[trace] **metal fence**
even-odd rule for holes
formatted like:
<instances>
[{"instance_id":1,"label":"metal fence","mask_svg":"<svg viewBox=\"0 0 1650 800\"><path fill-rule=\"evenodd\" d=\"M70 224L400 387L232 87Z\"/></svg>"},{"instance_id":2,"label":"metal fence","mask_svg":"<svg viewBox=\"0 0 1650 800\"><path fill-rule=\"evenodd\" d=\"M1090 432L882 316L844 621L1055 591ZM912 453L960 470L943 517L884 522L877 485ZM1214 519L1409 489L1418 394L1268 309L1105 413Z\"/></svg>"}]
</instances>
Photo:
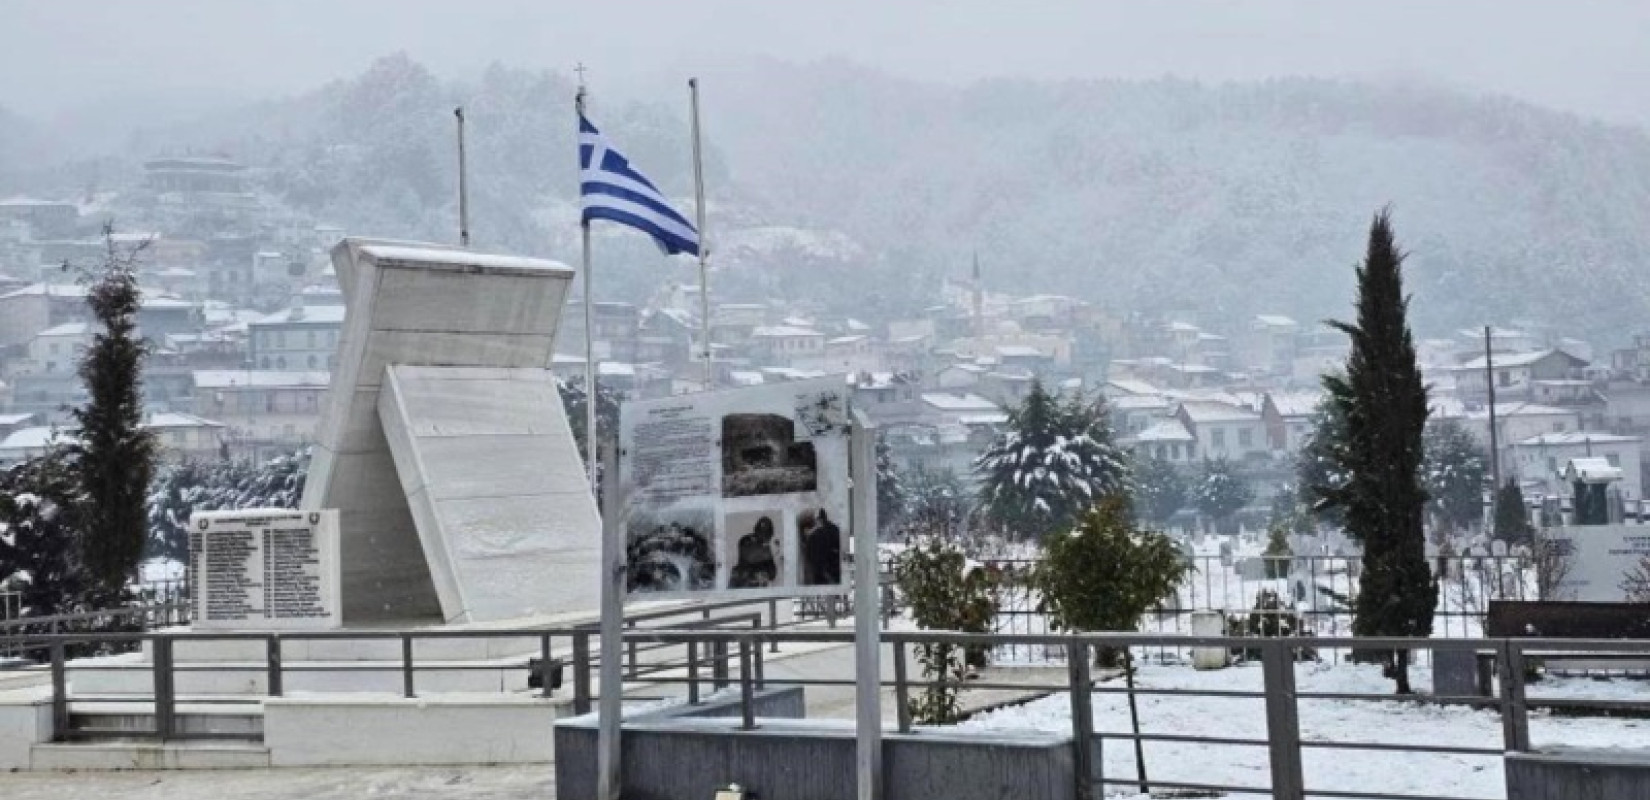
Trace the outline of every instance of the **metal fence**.
<instances>
[{"instance_id":1,"label":"metal fence","mask_svg":"<svg viewBox=\"0 0 1650 800\"><path fill-rule=\"evenodd\" d=\"M1354 790L1307 785L1302 766L1302 750L1373 750L1404 754L1443 754L1489 758L1530 750L1530 710L1650 713L1650 702L1578 697L1527 697L1525 683L1531 661L1563 656L1650 658L1650 642L1516 639L1418 639L1301 637L1292 639L1254 639L1146 634L966 634L919 631L886 631L882 637L893 655L892 678L880 681L895 706L897 731L908 732L920 727L912 717L910 699L939 682L914 674L909 662L914 647L936 643L958 647L1027 648L1064 651L1064 678L1043 683L978 680L950 684L968 691L1067 692L1078 796L1095 797L1107 788L1250 793L1286 800L1316 797L1423 799L1370 786ZM422 644L445 638L535 641L543 695L557 690L554 674L562 663L571 670L573 704L578 712L592 709L600 647L596 625L575 627L440 631L427 630L345 631L276 634L168 632L23 634L0 639L0 643L43 654L50 677L54 737L60 741L100 736L170 740L227 736L184 729L178 723L177 678L191 669L262 673L267 696L282 696L286 679L298 671L338 668L287 663L283 656L288 643L318 640L396 642L401 657L395 665L351 665L349 669L385 669L400 675L398 697L419 696L419 675L426 670L499 669L497 664L462 665L420 654ZM826 674L824 667L790 668L782 680L767 679L764 656L797 646L848 646L854 639L851 631L784 629L776 601L759 605L735 602L655 611L627 618L624 639L626 689L657 691L694 704L709 690L738 685L740 725L754 727L753 694L766 686L849 687L855 677ZM1334 650L1355 648L1366 650L1451 651L1471 653L1493 665L1492 695L1452 696L1299 691L1294 681L1301 649ZM1405 703L1472 706L1499 715L1502 742L1396 743L1301 737L1298 704L1319 701ZM1165 688L1097 684L1089 669L1096 651L1121 649L1137 653L1192 647L1259 650L1262 690ZM1220 736L1192 732L1096 731L1093 698L1108 694L1249 698L1264 706L1265 734L1260 737ZM111 644L144 645L152 657L138 667L153 673L153 729L104 731L75 726L71 713L104 702L134 702L132 697L82 696L71 693L69 650L74 646ZM1115 740L1129 743L1178 742L1213 748L1259 748L1267 755L1252 784L1161 780L1106 773L1090 745ZM180 644L239 641L262 644L262 664L188 664L174 658ZM524 655L518 666L525 676L534 662ZM1484 800L1433 795L1424 800Z\"/></svg>"},{"instance_id":2,"label":"metal fence","mask_svg":"<svg viewBox=\"0 0 1650 800\"><path fill-rule=\"evenodd\" d=\"M1214 610L1243 622L1266 623L1268 629L1297 637L1350 635L1361 563L1356 557L1332 556L1228 558L1219 556L1192 557L1190 572L1172 595L1142 618L1141 632L1165 634L1190 634L1193 613ZM1434 634L1444 638L1469 638L1481 636L1490 601L1537 599L1535 567L1529 558L1514 556L1442 556L1431 560L1441 588L1434 620ZM986 567L999 572L999 608L993 629L999 634L1038 635L1051 632L1028 577L1040 562L1034 559L984 560ZM1067 654L1062 647L1045 650L1006 643L993 653L999 661L1010 663L1063 663ZM1161 660L1184 656L1186 648L1159 647L1148 654ZM1337 648L1322 653L1336 659L1351 651ZM1275 606L1262 599L1267 592L1276 602Z\"/></svg>"}]
</instances>

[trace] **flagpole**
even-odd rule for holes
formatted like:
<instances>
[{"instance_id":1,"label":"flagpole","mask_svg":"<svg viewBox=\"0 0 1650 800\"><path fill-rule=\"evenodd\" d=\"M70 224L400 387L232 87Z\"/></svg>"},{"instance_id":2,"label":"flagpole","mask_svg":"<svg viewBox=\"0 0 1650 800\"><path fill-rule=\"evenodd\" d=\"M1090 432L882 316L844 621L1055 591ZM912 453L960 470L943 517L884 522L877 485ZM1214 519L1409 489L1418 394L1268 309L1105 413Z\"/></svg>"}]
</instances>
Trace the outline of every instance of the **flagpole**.
<instances>
[{"instance_id":1,"label":"flagpole","mask_svg":"<svg viewBox=\"0 0 1650 800\"><path fill-rule=\"evenodd\" d=\"M689 79L691 106L691 129L694 185L695 189L696 223L699 238L698 256L701 308L701 335L702 339L706 390L714 388L713 349L711 339L711 324L708 299L708 269L709 241L706 231L706 213L702 161L698 84L696 77Z\"/></svg>"},{"instance_id":2,"label":"flagpole","mask_svg":"<svg viewBox=\"0 0 1650 800\"><path fill-rule=\"evenodd\" d=\"M594 358L593 335L593 295L591 275L592 262L590 228L589 221L581 219L582 275L584 302L586 415L585 423L586 437L586 463L589 483L593 496L598 496L597 457L597 406L598 402L597 377L598 369ZM575 102L577 116L582 119L584 115L586 92L581 79Z\"/></svg>"},{"instance_id":3,"label":"flagpole","mask_svg":"<svg viewBox=\"0 0 1650 800\"><path fill-rule=\"evenodd\" d=\"M462 106L454 108L457 128L458 176L460 242L461 246L468 247L470 243L470 232L468 222L467 175L465 141L465 118Z\"/></svg>"}]
</instances>

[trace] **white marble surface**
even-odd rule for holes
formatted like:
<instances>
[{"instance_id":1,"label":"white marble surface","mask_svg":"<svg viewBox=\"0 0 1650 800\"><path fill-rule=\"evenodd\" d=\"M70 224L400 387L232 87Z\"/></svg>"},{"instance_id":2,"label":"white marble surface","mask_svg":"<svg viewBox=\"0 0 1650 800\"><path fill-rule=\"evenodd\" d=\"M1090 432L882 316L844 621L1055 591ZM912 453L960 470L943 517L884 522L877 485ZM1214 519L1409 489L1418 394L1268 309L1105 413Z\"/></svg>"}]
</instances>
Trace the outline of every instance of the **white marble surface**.
<instances>
[{"instance_id":1,"label":"white marble surface","mask_svg":"<svg viewBox=\"0 0 1650 800\"><path fill-rule=\"evenodd\" d=\"M334 265L349 308L302 505L303 509L336 508L340 511L343 610L345 626L386 622L441 622L456 619L441 600L454 594L452 571L440 577L447 585L438 591L429 560L443 561L445 548L420 539L419 527L389 449L379 411L379 392L388 365L459 367L545 368L551 360L557 323L574 272L557 262L477 253L438 245L348 238L333 249ZM555 574L537 576L548 584L563 582ZM483 397L470 399L486 408ZM516 604L536 608L536 601Z\"/></svg>"},{"instance_id":2,"label":"white marble surface","mask_svg":"<svg viewBox=\"0 0 1650 800\"><path fill-rule=\"evenodd\" d=\"M482 622L530 615L572 613L597 608L600 522L552 376L542 369L396 367L391 368L378 406L402 486L407 495L446 621L456 623Z\"/></svg>"}]
</instances>

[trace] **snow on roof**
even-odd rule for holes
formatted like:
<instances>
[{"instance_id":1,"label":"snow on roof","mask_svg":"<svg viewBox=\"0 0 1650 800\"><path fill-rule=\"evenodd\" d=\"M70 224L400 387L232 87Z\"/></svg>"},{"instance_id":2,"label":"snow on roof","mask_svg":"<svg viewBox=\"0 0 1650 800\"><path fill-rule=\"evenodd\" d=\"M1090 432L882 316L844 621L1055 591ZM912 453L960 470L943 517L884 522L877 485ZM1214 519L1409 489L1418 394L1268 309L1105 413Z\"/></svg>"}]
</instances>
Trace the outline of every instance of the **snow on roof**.
<instances>
[{"instance_id":1,"label":"snow on roof","mask_svg":"<svg viewBox=\"0 0 1650 800\"><path fill-rule=\"evenodd\" d=\"M0 450L15 450L44 448L53 441L57 429L51 426L34 426L18 429L0 441Z\"/></svg>"},{"instance_id":2,"label":"snow on roof","mask_svg":"<svg viewBox=\"0 0 1650 800\"><path fill-rule=\"evenodd\" d=\"M287 308L260 318L251 324L259 325L282 324L342 324L345 318L346 310L344 306L334 305L317 305L298 308Z\"/></svg>"},{"instance_id":3,"label":"snow on roof","mask_svg":"<svg viewBox=\"0 0 1650 800\"><path fill-rule=\"evenodd\" d=\"M360 248L362 253L380 262L395 262L441 264L449 264L511 270L560 271L572 272L571 268L561 262L545 259L506 255L477 253L465 250L431 248L396 245L374 245L365 245Z\"/></svg>"},{"instance_id":4,"label":"snow on roof","mask_svg":"<svg viewBox=\"0 0 1650 800\"><path fill-rule=\"evenodd\" d=\"M1639 437L1619 435L1599 432L1579 432L1547 433L1538 435L1518 442L1518 446L1582 446L1590 444L1611 444L1639 442Z\"/></svg>"},{"instance_id":5,"label":"snow on roof","mask_svg":"<svg viewBox=\"0 0 1650 800\"><path fill-rule=\"evenodd\" d=\"M35 283L0 295L0 299L30 296L40 296L45 295L72 298L82 298L86 296L86 291L84 287L74 284Z\"/></svg>"},{"instance_id":6,"label":"snow on roof","mask_svg":"<svg viewBox=\"0 0 1650 800\"><path fill-rule=\"evenodd\" d=\"M729 372L730 379L735 386L751 386L762 385L764 382L764 375L759 371L735 370Z\"/></svg>"},{"instance_id":7,"label":"snow on roof","mask_svg":"<svg viewBox=\"0 0 1650 800\"><path fill-rule=\"evenodd\" d=\"M970 393L956 393L925 393L921 395L922 401L938 410L960 412L995 412L1000 410L996 404L976 394Z\"/></svg>"},{"instance_id":8,"label":"snow on roof","mask_svg":"<svg viewBox=\"0 0 1650 800\"><path fill-rule=\"evenodd\" d=\"M1300 417L1309 416L1315 412L1322 399L1322 395L1318 393L1300 392L1302 393L1270 393L1267 397L1280 416L1289 417Z\"/></svg>"},{"instance_id":9,"label":"snow on roof","mask_svg":"<svg viewBox=\"0 0 1650 800\"><path fill-rule=\"evenodd\" d=\"M813 329L799 326L783 325L776 326L759 326L754 328L750 334L752 338L814 337L819 337L824 335Z\"/></svg>"},{"instance_id":10,"label":"snow on roof","mask_svg":"<svg viewBox=\"0 0 1650 800\"><path fill-rule=\"evenodd\" d=\"M1623 470L1618 466L1612 465L1606 457L1581 457L1569 459L1563 471L1566 480L1580 480L1594 483L1617 481L1623 479Z\"/></svg>"},{"instance_id":11,"label":"snow on roof","mask_svg":"<svg viewBox=\"0 0 1650 800\"><path fill-rule=\"evenodd\" d=\"M1189 323L1176 321L1168 324L1167 328L1172 331L1177 332L1199 332L1201 329L1197 326Z\"/></svg>"},{"instance_id":12,"label":"snow on roof","mask_svg":"<svg viewBox=\"0 0 1650 800\"><path fill-rule=\"evenodd\" d=\"M1021 345L1001 345L994 348L996 354L1003 358L1039 358L1044 355L1039 349L1033 346Z\"/></svg>"},{"instance_id":13,"label":"snow on roof","mask_svg":"<svg viewBox=\"0 0 1650 800\"><path fill-rule=\"evenodd\" d=\"M67 322L36 333L36 337L81 336L88 335L92 326L86 322Z\"/></svg>"},{"instance_id":14,"label":"snow on roof","mask_svg":"<svg viewBox=\"0 0 1650 800\"><path fill-rule=\"evenodd\" d=\"M837 345L852 344L867 340L869 338L864 335L847 335L826 340L828 345Z\"/></svg>"},{"instance_id":15,"label":"snow on roof","mask_svg":"<svg viewBox=\"0 0 1650 800\"><path fill-rule=\"evenodd\" d=\"M1189 418L1195 423L1250 421L1259 420L1259 415L1245 408L1224 402L1203 400L1189 400L1181 402L1181 408Z\"/></svg>"},{"instance_id":16,"label":"snow on roof","mask_svg":"<svg viewBox=\"0 0 1650 800\"><path fill-rule=\"evenodd\" d=\"M622 362L602 361L597 363L597 371L599 376L630 377L634 377L636 373L635 365Z\"/></svg>"},{"instance_id":17,"label":"snow on roof","mask_svg":"<svg viewBox=\"0 0 1650 800\"><path fill-rule=\"evenodd\" d=\"M994 413L961 413L956 415L957 421L964 425L998 425L1007 421L1008 417L1007 412L996 412Z\"/></svg>"},{"instance_id":18,"label":"snow on roof","mask_svg":"<svg viewBox=\"0 0 1650 800\"><path fill-rule=\"evenodd\" d=\"M1170 402L1167 398L1157 395L1127 395L1109 400L1108 404L1112 409L1128 411L1137 410L1159 410L1166 409L1170 406Z\"/></svg>"},{"instance_id":19,"label":"snow on roof","mask_svg":"<svg viewBox=\"0 0 1650 800\"><path fill-rule=\"evenodd\" d=\"M1148 382L1134 379L1113 379L1107 381L1105 388L1114 389L1130 395L1160 395L1160 390Z\"/></svg>"},{"instance_id":20,"label":"snow on roof","mask_svg":"<svg viewBox=\"0 0 1650 800\"><path fill-rule=\"evenodd\" d=\"M17 425L31 420L35 414L25 413L12 413L10 414L0 414L0 425L8 426Z\"/></svg>"},{"instance_id":21,"label":"snow on roof","mask_svg":"<svg viewBox=\"0 0 1650 800\"><path fill-rule=\"evenodd\" d=\"M585 363L584 357L578 355L562 353L553 353L552 360L552 365L572 365L577 364L581 365Z\"/></svg>"},{"instance_id":22,"label":"snow on roof","mask_svg":"<svg viewBox=\"0 0 1650 800\"><path fill-rule=\"evenodd\" d=\"M824 377L828 374L822 371L785 367L763 367L759 370L766 376L771 376L786 380L806 380L814 378Z\"/></svg>"},{"instance_id":23,"label":"snow on roof","mask_svg":"<svg viewBox=\"0 0 1650 800\"><path fill-rule=\"evenodd\" d=\"M1290 317L1279 315L1269 315L1263 314L1255 316L1255 320L1266 326L1273 327L1298 327L1298 323Z\"/></svg>"},{"instance_id":24,"label":"snow on roof","mask_svg":"<svg viewBox=\"0 0 1650 800\"><path fill-rule=\"evenodd\" d=\"M209 427L218 428L225 427L225 424L190 414L178 412L160 412L152 415L147 421L143 423L143 427L152 429Z\"/></svg>"},{"instance_id":25,"label":"snow on roof","mask_svg":"<svg viewBox=\"0 0 1650 800\"><path fill-rule=\"evenodd\" d=\"M845 324L845 328L852 331L870 331L872 326L853 318L847 318Z\"/></svg>"},{"instance_id":26,"label":"snow on roof","mask_svg":"<svg viewBox=\"0 0 1650 800\"><path fill-rule=\"evenodd\" d=\"M1189 442L1194 441L1194 437L1179 420L1170 418L1158 421L1132 437L1138 443L1162 442Z\"/></svg>"},{"instance_id":27,"label":"snow on roof","mask_svg":"<svg viewBox=\"0 0 1650 800\"><path fill-rule=\"evenodd\" d=\"M1498 418L1503 418L1515 416L1575 416L1576 412L1572 410L1526 402L1495 403L1495 413ZM1475 418L1489 416L1489 410L1487 406L1482 406L1469 410L1464 416Z\"/></svg>"},{"instance_id":28,"label":"snow on roof","mask_svg":"<svg viewBox=\"0 0 1650 800\"><path fill-rule=\"evenodd\" d=\"M214 370L197 370L192 373L195 386L200 389L224 389L242 387L275 388L306 388L310 387L325 388L330 384L330 373L321 371Z\"/></svg>"},{"instance_id":29,"label":"snow on roof","mask_svg":"<svg viewBox=\"0 0 1650 800\"><path fill-rule=\"evenodd\" d=\"M1523 353L1494 355L1491 360L1494 368L1526 367L1557 354L1579 364L1586 364L1585 360L1564 351L1556 349L1548 349ZM1482 355L1461 365L1458 369L1465 370L1484 370L1486 366L1486 360Z\"/></svg>"},{"instance_id":30,"label":"snow on roof","mask_svg":"<svg viewBox=\"0 0 1650 800\"><path fill-rule=\"evenodd\" d=\"M0 207L51 207L74 206L73 202L65 201L51 200L23 197L8 198L0 201Z\"/></svg>"}]
</instances>

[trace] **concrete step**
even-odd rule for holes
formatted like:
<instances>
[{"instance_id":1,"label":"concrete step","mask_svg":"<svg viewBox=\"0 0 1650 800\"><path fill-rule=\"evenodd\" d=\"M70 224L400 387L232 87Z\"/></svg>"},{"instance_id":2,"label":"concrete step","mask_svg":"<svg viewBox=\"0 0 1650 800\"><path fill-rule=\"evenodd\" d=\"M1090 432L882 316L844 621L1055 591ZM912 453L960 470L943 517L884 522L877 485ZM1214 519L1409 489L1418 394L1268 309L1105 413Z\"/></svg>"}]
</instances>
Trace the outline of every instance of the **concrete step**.
<instances>
[{"instance_id":1,"label":"concrete step","mask_svg":"<svg viewBox=\"0 0 1650 800\"><path fill-rule=\"evenodd\" d=\"M31 767L35 770L164 770L187 769L259 769L271 767L268 748L255 744L208 742L92 741L87 742L35 744L31 750Z\"/></svg>"},{"instance_id":2,"label":"concrete step","mask_svg":"<svg viewBox=\"0 0 1650 800\"><path fill-rule=\"evenodd\" d=\"M175 708L174 729L181 734L209 734L217 736L231 736L256 741L261 739L263 732L263 711L261 703L216 703L180 702ZM102 738L118 738L155 730L155 715L152 702L88 702L86 697L70 705L70 727L84 735L90 734Z\"/></svg>"}]
</instances>

